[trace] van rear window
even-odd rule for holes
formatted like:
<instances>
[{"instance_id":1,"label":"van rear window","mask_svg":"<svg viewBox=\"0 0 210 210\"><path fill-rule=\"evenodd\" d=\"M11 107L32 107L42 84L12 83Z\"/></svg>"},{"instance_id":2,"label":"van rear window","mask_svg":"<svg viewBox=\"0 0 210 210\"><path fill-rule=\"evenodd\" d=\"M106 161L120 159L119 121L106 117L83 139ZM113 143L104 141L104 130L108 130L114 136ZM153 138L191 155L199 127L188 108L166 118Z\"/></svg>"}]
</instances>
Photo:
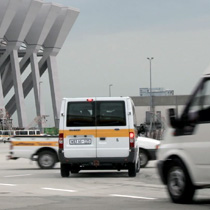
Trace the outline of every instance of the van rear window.
<instances>
[{"instance_id":1,"label":"van rear window","mask_svg":"<svg viewBox=\"0 0 210 210\"><path fill-rule=\"evenodd\" d=\"M69 102L67 106L67 113L66 126L69 127L77 127L96 126L125 126L126 124L125 106L125 102L123 101L98 101L96 102Z\"/></svg>"},{"instance_id":2,"label":"van rear window","mask_svg":"<svg viewBox=\"0 0 210 210\"><path fill-rule=\"evenodd\" d=\"M97 126L122 126L126 125L125 108L125 102L123 101L99 101L101 102L97 102Z\"/></svg>"},{"instance_id":3,"label":"van rear window","mask_svg":"<svg viewBox=\"0 0 210 210\"><path fill-rule=\"evenodd\" d=\"M89 126L94 126L95 124L94 104L95 103L89 102L70 102L68 103L67 112L67 123L66 121L67 127L72 127Z\"/></svg>"}]
</instances>

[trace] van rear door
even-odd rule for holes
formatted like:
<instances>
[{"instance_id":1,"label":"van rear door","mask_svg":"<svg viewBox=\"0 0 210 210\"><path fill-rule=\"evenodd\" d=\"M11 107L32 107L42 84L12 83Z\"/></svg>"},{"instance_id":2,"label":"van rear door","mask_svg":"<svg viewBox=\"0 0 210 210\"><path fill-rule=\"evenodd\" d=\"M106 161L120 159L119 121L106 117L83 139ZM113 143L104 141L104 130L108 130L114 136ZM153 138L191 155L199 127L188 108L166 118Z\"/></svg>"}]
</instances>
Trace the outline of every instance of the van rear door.
<instances>
[{"instance_id":1,"label":"van rear door","mask_svg":"<svg viewBox=\"0 0 210 210\"><path fill-rule=\"evenodd\" d=\"M102 98L98 97L96 100L96 111L97 115L96 119L97 131L97 157L127 157L129 154L129 134L127 114L127 106L125 98Z\"/></svg>"},{"instance_id":2,"label":"van rear door","mask_svg":"<svg viewBox=\"0 0 210 210\"><path fill-rule=\"evenodd\" d=\"M67 99L66 106L66 114L64 118L64 125L65 129L64 134L64 156L67 158L82 158L80 157L89 158L96 158L96 137L95 114L95 98L87 99L82 98L80 99Z\"/></svg>"}]
</instances>

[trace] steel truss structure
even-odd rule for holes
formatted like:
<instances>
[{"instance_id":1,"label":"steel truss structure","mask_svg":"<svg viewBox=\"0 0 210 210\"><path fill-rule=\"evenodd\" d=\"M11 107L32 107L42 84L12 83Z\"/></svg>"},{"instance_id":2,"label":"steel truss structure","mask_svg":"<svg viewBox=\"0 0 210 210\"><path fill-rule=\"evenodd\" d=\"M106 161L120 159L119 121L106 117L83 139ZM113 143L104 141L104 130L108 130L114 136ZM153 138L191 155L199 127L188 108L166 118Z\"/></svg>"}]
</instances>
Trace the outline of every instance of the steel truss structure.
<instances>
[{"instance_id":1,"label":"steel truss structure","mask_svg":"<svg viewBox=\"0 0 210 210\"><path fill-rule=\"evenodd\" d=\"M63 45L65 40L71 29L79 13L79 10L51 3L48 3L41 0L0 0L0 73L1 77L0 82L0 107L6 108L7 112L12 116L17 110L17 114L19 127L27 127L27 118L25 110L25 104L24 100L33 88L34 93L36 112L37 116L41 116L43 111L39 96L40 90L40 77L48 70L49 79L55 124L57 128L58 122L61 99L60 89L58 79L58 74L56 61L56 57ZM24 81L21 81L21 74L30 67L31 71ZM14 88L14 94L8 102L4 102L5 98L11 89Z\"/></svg>"}]
</instances>

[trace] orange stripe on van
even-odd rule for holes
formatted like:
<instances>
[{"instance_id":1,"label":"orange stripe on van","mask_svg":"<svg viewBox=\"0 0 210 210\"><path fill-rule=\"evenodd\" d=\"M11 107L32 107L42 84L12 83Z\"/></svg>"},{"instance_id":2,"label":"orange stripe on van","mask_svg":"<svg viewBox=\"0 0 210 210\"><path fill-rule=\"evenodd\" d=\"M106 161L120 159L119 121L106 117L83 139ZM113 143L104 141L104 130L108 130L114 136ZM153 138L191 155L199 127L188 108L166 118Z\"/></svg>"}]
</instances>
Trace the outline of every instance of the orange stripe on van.
<instances>
[{"instance_id":1,"label":"orange stripe on van","mask_svg":"<svg viewBox=\"0 0 210 210\"><path fill-rule=\"evenodd\" d=\"M92 135L96 137L96 136L99 137L129 137L129 132L134 132L134 129L122 129L115 131L117 130L111 129L91 129L89 130L82 130L78 131L74 130L76 131L66 130L64 132L64 138L66 138L68 136L76 135L80 136L83 135ZM97 135L96 133L97 131Z\"/></svg>"},{"instance_id":2,"label":"orange stripe on van","mask_svg":"<svg viewBox=\"0 0 210 210\"><path fill-rule=\"evenodd\" d=\"M129 129L121 129L117 131L112 129L108 129L102 130L104 129L100 129L98 130L97 131L97 137L129 137Z\"/></svg>"},{"instance_id":3,"label":"orange stripe on van","mask_svg":"<svg viewBox=\"0 0 210 210\"><path fill-rule=\"evenodd\" d=\"M15 146L58 146L58 142L56 141L52 142L48 141L50 142L46 142L30 141L12 141L12 145Z\"/></svg>"}]
</instances>

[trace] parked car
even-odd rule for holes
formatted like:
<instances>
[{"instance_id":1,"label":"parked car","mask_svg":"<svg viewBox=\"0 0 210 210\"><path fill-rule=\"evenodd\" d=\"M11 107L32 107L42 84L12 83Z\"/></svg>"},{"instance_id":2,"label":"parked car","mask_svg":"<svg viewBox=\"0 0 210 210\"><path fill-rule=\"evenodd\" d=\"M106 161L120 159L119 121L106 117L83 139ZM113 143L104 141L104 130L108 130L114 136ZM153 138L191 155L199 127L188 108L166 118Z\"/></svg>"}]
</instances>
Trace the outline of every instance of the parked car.
<instances>
[{"instance_id":1,"label":"parked car","mask_svg":"<svg viewBox=\"0 0 210 210\"><path fill-rule=\"evenodd\" d=\"M141 168L142 168L146 167L149 161L152 160L156 160L156 152L160 143L160 141L154 139L141 136L140 135L137 139L137 143L139 148L140 164Z\"/></svg>"}]
</instances>

